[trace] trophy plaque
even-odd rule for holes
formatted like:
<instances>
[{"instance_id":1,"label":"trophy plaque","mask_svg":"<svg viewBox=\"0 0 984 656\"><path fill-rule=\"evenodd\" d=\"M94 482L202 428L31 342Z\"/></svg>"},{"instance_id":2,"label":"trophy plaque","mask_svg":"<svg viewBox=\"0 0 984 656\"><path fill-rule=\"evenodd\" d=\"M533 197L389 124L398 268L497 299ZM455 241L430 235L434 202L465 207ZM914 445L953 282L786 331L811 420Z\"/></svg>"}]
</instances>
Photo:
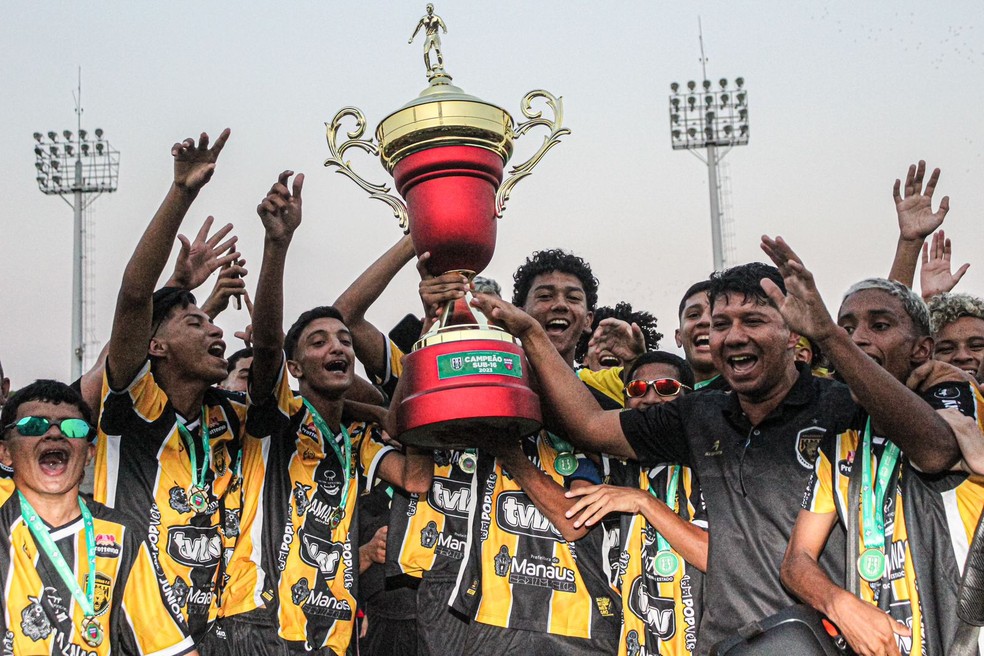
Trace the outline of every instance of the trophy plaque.
<instances>
[{"instance_id":1,"label":"trophy plaque","mask_svg":"<svg viewBox=\"0 0 984 656\"><path fill-rule=\"evenodd\" d=\"M562 126L563 100L543 90L530 91L520 102L525 121L515 125L510 114L499 106L463 92L445 70L439 31L447 32L444 22L429 4L410 41L423 29L428 85L418 96L378 122L374 138L363 138L367 123L362 111L353 107L342 108L326 126L329 153L325 164L354 181L372 197L388 204L404 231L410 233L417 253L431 252L427 270L435 275L456 271L471 279L487 267L495 250L496 224L515 185L532 171L546 153L571 131ZM470 295L446 306L439 322L416 343L403 362L403 399L396 413L400 441L420 447L453 448L480 446L488 440L512 440L538 430L542 423L538 396L529 388L529 366L518 341L468 305ZM378 157L400 196L391 193L390 185L369 182L354 171L344 156L351 147ZM533 156L504 173L516 140L539 125L549 130ZM341 123L352 118L356 125L339 144ZM544 101L551 117L532 107L536 99Z\"/></svg>"}]
</instances>

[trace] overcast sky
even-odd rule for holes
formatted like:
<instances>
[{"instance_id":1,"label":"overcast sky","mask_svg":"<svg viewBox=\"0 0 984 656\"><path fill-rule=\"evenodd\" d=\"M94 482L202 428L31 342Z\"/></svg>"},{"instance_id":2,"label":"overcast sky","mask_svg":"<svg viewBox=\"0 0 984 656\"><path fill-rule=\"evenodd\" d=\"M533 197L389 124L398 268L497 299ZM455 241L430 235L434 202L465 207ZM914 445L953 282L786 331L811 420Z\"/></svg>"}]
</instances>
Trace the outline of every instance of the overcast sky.
<instances>
[{"instance_id":1,"label":"overcast sky","mask_svg":"<svg viewBox=\"0 0 984 656\"><path fill-rule=\"evenodd\" d=\"M984 183L984 76L984 4L979 0L940 2L665 2L495 1L437 0L436 11L449 26L443 41L447 69L465 91L502 106L520 119L519 101L530 89L543 88L564 97L565 122L572 131L515 190L500 226L496 256L486 273L511 290L511 274L527 255L539 248L565 247L590 260L601 283L601 304L625 300L657 314L669 348L682 290L712 269L706 167L689 153L669 148L668 85L701 77L697 25L702 20L709 78L744 76L749 94L751 141L726 156L738 261L760 260L759 234L782 234L800 252L831 305L852 281L889 270L897 234L891 186L919 157L944 170L937 196L951 195L951 209L945 227L954 240L955 260L975 262L960 287L965 291L984 292ZM7 1L0 29L3 101L0 105L0 165L6 205L0 242L0 359L16 387L39 377L70 377L72 212L59 198L42 195L36 186L32 132L75 130L73 91L81 65L85 129L100 127L122 155L119 190L93 203L91 354L108 338L120 276L132 249L170 184L170 144L201 131L233 130L215 175L187 217L183 232L193 234L207 214L236 224L254 288L263 236L255 207L282 168L307 173L304 220L288 259L286 313L288 323L304 309L330 301L401 234L388 209L322 164L328 155L323 126L343 105L359 106L371 127L426 86L420 43L406 44L426 2L67 2ZM408 311L418 311L415 271L408 266L369 315L386 330ZM231 348L246 314L230 311L219 318ZM376 182L386 178L378 161L352 156L359 171ZM533 132L518 143L517 161L533 151L543 132Z\"/></svg>"}]
</instances>

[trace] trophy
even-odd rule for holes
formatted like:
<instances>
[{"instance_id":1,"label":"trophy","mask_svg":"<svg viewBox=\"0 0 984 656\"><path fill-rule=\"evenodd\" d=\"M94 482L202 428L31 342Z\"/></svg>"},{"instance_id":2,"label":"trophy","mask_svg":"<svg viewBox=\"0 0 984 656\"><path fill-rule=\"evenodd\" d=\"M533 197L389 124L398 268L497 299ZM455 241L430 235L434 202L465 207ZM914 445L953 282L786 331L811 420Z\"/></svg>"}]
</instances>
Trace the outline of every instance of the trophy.
<instances>
[{"instance_id":1,"label":"trophy","mask_svg":"<svg viewBox=\"0 0 984 656\"><path fill-rule=\"evenodd\" d=\"M417 253L431 252L427 270L434 275L459 271L470 280L490 263L495 248L496 224L515 185L530 172L569 129L562 127L563 100L541 89L527 93L520 106L526 120L516 126L507 110L468 94L454 84L444 65L439 32L448 30L429 3L409 42L424 28L424 58L429 83L419 96L384 118L377 126L374 139L363 137L367 121L359 108L343 107L325 127L330 157L324 161L390 208L404 230L410 233ZM438 323L415 344L403 363L404 396L396 414L401 442L427 448L459 448L480 445L486 440L514 439L538 430L542 424L538 396L529 388L529 367L518 340L469 307L470 294L446 306ZM380 158L400 197L390 193L390 185L371 183L356 173L344 156L351 147ZM503 174L513 152L514 141L539 125L549 130L535 154ZM340 124L348 118L356 121L345 142L339 143ZM542 99L553 116L549 118L532 106L535 99Z\"/></svg>"}]
</instances>

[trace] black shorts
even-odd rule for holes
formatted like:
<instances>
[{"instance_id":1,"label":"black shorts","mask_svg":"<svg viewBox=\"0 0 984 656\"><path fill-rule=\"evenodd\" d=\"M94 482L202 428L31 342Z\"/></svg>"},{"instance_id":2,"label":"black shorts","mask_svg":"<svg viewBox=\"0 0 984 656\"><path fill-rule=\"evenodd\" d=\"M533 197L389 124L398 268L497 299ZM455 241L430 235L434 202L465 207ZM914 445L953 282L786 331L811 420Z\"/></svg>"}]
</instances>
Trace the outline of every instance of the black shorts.
<instances>
[{"instance_id":1,"label":"black shorts","mask_svg":"<svg viewBox=\"0 0 984 656\"><path fill-rule=\"evenodd\" d=\"M452 610L448 603L455 585L455 580L431 581L425 576L421 581L417 593L417 651L420 656L458 656L462 654L469 624L468 619Z\"/></svg>"},{"instance_id":2,"label":"black shorts","mask_svg":"<svg viewBox=\"0 0 984 656\"><path fill-rule=\"evenodd\" d=\"M568 637L541 632L502 628L473 621L469 625L463 655L468 656L487 656L545 654L553 656L596 656L600 654L616 654L619 640L615 637L588 639Z\"/></svg>"},{"instance_id":3,"label":"black shorts","mask_svg":"<svg viewBox=\"0 0 984 656\"><path fill-rule=\"evenodd\" d=\"M269 623L264 616L263 609L217 620L212 629L198 646L200 656L292 656L296 654L304 654L308 656L338 656L331 649L327 648L315 651L305 652L302 647L293 650L289 644L278 636L277 627Z\"/></svg>"}]
</instances>

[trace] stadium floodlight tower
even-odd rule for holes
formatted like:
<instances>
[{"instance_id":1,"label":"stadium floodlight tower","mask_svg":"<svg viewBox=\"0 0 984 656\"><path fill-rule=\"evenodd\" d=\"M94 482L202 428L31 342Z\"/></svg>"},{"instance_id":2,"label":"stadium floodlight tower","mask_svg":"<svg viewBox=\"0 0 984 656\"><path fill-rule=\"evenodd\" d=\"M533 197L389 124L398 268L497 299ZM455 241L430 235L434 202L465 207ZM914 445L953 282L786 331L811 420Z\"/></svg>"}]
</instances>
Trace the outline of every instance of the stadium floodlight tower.
<instances>
[{"instance_id":1,"label":"stadium floodlight tower","mask_svg":"<svg viewBox=\"0 0 984 656\"><path fill-rule=\"evenodd\" d=\"M72 320L72 378L77 379L82 373L84 350L83 332L84 302L84 231L83 212L100 194L115 192L118 184L119 152L113 149L104 136L103 129L94 130L95 139L90 139L88 132L81 127L82 112L79 89L76 106L77 119L77 133L66 130L60 135L53 131L47 132L47 138L41 132L35 132L36 177L39 188L43 194L59 196L74 210Z\"/></svg>"},{"instance_id":2,"label":"stadium floodlight tower","mask_svg":"<svg viewBox=\"0 0 984 656\"><path fill-rule=\"evenodd\" d=\"M704 68L704 79L700 89L695 81L689 81L683 90L677 82L671 83L670 111L671 145L674 150L688 150L707 164L708 171L714 270L719 271L724 268L723 226L724 218L721 211L721 200L719 163L733 146L747 145L749 138L748 101L744 78L736 77L732 86L726 78L720 79L716 89L708 77ZM701 38L702 66L706 60L703 56L703 46ZM699 150L706 150L706 156L700 155Z\"/></svg>"}]
</instances>

